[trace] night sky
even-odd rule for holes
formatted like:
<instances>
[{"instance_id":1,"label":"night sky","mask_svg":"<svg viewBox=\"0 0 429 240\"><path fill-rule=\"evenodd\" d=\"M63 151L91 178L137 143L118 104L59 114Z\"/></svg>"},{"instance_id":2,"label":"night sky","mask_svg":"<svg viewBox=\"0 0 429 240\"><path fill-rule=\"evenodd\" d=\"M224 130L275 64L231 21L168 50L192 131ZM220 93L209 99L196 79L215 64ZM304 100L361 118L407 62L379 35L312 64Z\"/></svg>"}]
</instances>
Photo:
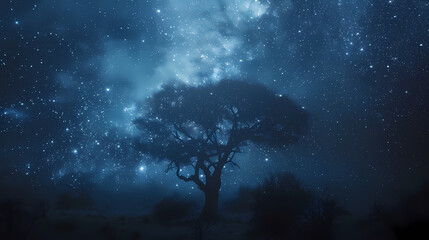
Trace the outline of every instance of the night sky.
<instances>
[{"instance_id":1,"label":"night sky","mask_svg":"<svg viewBox=\"0 0 429 240\"><path fill-rule=\"evenodd\" d=\"M262 149L250 146L237 158L241 168L228 167L224 173L221 197L226 198L235 192L240 185L254 185L260 183L270 172L293 172L304 183L318 192L328 188L350 210L365 208L375 200L394 201L429 180L429 2L421 0L266 0L179 1L107 0L2 0L0 4L0 182L10 187L17 186L19 178L36 191L70 184L75 187L89 184L108 193L159 186L165 196L174 192L187 196L202 195L194 184L181 182L173 173L165 174L165 164L156 164L144 154L136 152L133 145L137 132L132 121L144 113L144 100L161 88L163 83L182 82L192 85L205 84L227 78L262 83L280 94L287 95L308 112L310 117L309 130L299 143L281 151Z\"/></svg>"}]
</instances>

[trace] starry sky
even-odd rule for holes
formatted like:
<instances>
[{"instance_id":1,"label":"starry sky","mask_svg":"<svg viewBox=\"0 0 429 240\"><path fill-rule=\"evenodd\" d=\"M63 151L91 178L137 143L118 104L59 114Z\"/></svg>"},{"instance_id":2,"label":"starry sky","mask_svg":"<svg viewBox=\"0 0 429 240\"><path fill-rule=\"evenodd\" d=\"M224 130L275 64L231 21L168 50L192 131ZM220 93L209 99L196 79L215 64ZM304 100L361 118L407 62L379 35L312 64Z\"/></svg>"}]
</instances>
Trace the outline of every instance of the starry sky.
<instances>
[{"instance_id":1,"label":"starry sky","mask_svg":"<svg viewBox=\"0 0 429 240\"><path fill-rule=\"evenodd\" d=\"M198 85L229 78L262 83L280 94L287 95L308 111L310 118L309 130L304 138L286 151L269 150L250 147L237 158L241 168L228 167L224 173L221 197L231 195L241 185L253 185L262 181L269 173L281 171L294 173L308 186L316 190L329 189L350 209L363 207L362 201L373 203L374 199L394 200L428 180L429 161L429 2L422 0L222 0L210 1L150 0L5 0L0 2L0 171L3 184L13 186L18 179L26 179L34 189L45 189L50 186L91 184L108 192L158 185L166 192L177 192L189 196L201 194L192 183L181 182L172 174L165 174L165 165L153 163L147 156L134 150L133 146L136 130L132 122L144 112L143 101L165 83L174 82Z\"/></svg>"}]
</instances>

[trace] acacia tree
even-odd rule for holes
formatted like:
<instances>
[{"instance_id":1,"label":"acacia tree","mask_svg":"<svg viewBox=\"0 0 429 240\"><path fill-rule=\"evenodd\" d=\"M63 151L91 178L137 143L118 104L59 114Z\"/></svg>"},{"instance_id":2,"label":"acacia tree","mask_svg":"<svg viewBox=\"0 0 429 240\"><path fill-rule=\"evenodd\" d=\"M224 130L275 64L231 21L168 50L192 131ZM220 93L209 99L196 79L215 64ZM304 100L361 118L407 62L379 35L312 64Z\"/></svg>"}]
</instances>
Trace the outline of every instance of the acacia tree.
<instances>
[{"instance_id":1,"label":"acacia tree","mask_svg":"<svg viewBox=\"0 0 429 240\"><path fill-rule=\"evenodd\" d=\"M174 171L178 178L186 182L194 182L205 195L205 202L200 216L201 220L208 221L213 220L217 213L219 192L221 185L221 172L227 164L237 165L233 159L246 146L251 143L264 145L268 147L284 147L297 141L305 129L307 121L307 113L287 97L276 94L263 85L231 80L223 80L217 83L198 86L178 85L165 85L163 89L146 100L146 111L143 117L137 119L133 122L142 131L136 145L141 152L149 155L159 161L168 161L167 171Z\"/></svg>"}]
</instances>

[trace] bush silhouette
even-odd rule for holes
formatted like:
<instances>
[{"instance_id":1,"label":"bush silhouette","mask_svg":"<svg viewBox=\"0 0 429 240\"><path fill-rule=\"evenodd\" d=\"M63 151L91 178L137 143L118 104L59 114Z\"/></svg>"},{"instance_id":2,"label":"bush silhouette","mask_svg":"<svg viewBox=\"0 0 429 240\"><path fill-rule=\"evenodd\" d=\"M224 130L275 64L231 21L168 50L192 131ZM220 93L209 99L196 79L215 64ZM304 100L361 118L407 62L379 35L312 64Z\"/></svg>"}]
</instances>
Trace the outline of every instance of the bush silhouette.
<instances>
[{"instance_id":1,"label":"bush silhouette","mask_svg":"<svg viewBox=\"0 0 429 240\"><path fill-rule=\"evenodd\" d=\"M5 200L0 202L0 239L29 239L33 227L37 220L45 217L49 207L46 202L42 201L37 205L35 209L32 209L27 206L16 200Z\"/></svg>"},{"instance_id":2,"label":"bush silhouette","mask_svg":"<svg viewBox=\"0 0 429 240\"><path fill-rule=\"evenodd\" d=\"M88 210L93 209L94 205L94 201L88 194L84 192L81 192L76 195L68 193L64 193L60 195L56 203L56 209L61 210Z\"/></svg>"},{"instance_id":3,"label":"bush silhouette","mask_svg":"<svg viewBox=\"0 0 429 240\"><path fill-rule=\"evenodd\" d=\"M311 191L304 189L294 175L287 173L286 174L274 175L265 180L263 184L256 189L255 194L255 198L256 202L254 215L252 220L254 227L253 231L255 234L265 236L269 238L286 238L292 235L293 231L311 205L313 200L313 195Z\"/></svg>"},{"instance_id":4,"label":"bush silhouette","mask_svg":"<svg viewBox=\"0 0 429 240\"><path fill-rule=\"evenodd\" d=\"M429 239L429 232L426 230L429 229L429 184L423 184L416 192L405 198L386 213L381 220L389 227L395 238L399 240L406 239Z\"/></svg>"},{"instance_id":5,"label":"bush silhouette","mask_svg":"<svg viewBox=\"0 0 429 240\"><path fill-rule=\"evenodd\" d=\"M161 201L155 205L152 212L152 216L154 220L161 222L159 223L167 224L178 221L191 218L195 211L195 203L187 201L179 201L172 198L166 198Z\"/></svg>"},{"instance_id":6,"label":"bush silhouette","mask_svg":"<svg viewBox=\"0 0 429 240\"><path fill-rule=\"evenodd\" d=\"M255 189L248 187L241 186L238 192L237 198L231 200L225 203L225 210L230 213L236 214L240 214L253 213L255 206L256 202L255 197Z\"/></svg>"},{"instance_id":7,"label":"bush silhouette","mask_svg":"<svg viewBox=\"0 0 429 240\"><path fill-rule=\"evenodd\" d=\"M60 221L55 223L55 231L58 233L71 233L76 231L77 229L77 225L75 222L67 220L63 220L65 221Z\"/></svg>"},{"instance_id":8,"label":"bush silhouette","mask_svg":"<svg viewBox=\"0 0 429 240\"><path fill-rule=\"evenodd\" d=\"M26 239L23 231L22 232L23 226L23 220L25 213L22 208L20 202L16 201L9 200L5 200L0 203L0 236L5 239Z\"/></svg>"},{"instance_id":9,"label":"bush silhouette","mask_svg":"<svg viewBox=\"0 0 429 240\"><path fill-rule=\"evenodd\" d=\"M349 212L342 207L340 205L334 198L330 197L326 197L324 198L319 198L315 200L312 208L307 212L307 216L302 225L301 231L299 235L301 239L313 239L328 240L334 238L334 222L339 216L349 215Z\"/></svg>"}]
</instances>

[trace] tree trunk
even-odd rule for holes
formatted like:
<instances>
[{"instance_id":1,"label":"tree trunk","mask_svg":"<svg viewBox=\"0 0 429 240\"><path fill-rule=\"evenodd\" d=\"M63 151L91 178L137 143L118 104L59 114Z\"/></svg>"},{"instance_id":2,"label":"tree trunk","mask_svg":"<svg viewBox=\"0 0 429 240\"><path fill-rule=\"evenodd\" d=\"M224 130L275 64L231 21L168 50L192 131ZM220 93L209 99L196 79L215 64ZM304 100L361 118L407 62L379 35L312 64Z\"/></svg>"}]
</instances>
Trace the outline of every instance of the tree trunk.
<instances>
[{"instance_id":1,"label":"tree trunk","mask_svg":"<svg viewBox=\"0 0 429 240\"><path fill-rule=\"evenodd\" d=\"M218 199L219 195L218 190L214 189L210 189L209 191L208 188L205 192L205 199L204 206L201 213L200 218L201 220L206 221L212 221L216 219L217 212L218 206Z\"/></svg>"},{"instance_id":2,"label":"tree trunk","mask_svg":"<svg viewBox=\"0 0 429 240\"><path fill-rule=\"evenodd\" d=\"M212 222L216 220L218 207L219 195L220 186L221 184L220 175L218 176L211 176L207 179L206 180L206 188L204 192L205 196L205 200L203 208L200 216L200 220L204 222Z\"/></svg>"}]
</instances>

